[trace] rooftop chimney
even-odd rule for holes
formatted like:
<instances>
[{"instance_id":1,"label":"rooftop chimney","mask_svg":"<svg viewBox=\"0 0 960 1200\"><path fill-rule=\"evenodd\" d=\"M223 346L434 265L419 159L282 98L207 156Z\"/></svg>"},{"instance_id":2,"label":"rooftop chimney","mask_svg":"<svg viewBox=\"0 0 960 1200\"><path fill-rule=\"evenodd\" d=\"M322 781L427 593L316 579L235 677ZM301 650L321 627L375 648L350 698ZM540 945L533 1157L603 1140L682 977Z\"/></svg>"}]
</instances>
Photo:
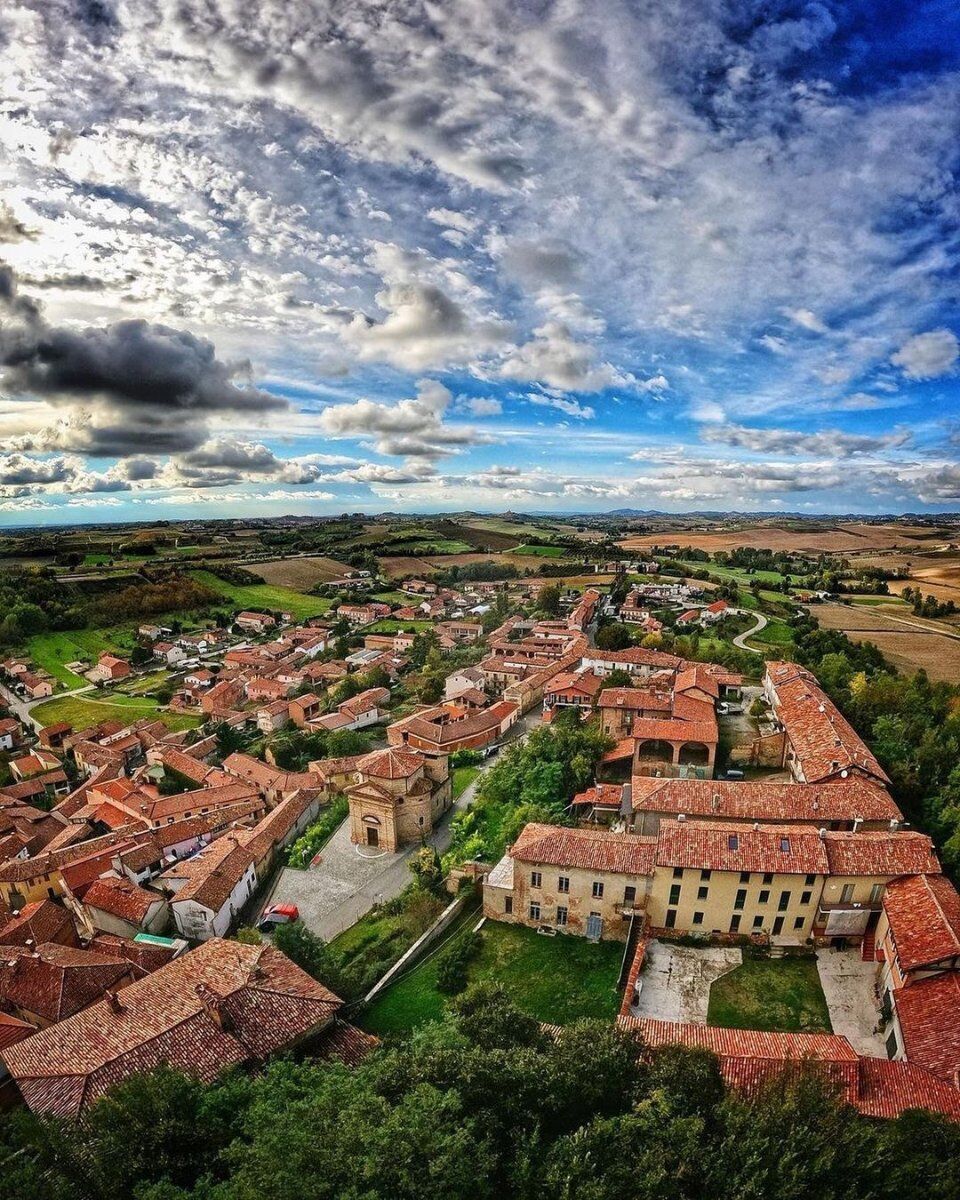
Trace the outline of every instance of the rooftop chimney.
<instances>
[{"instance_id":1,"label":"rooftop chimney","mask_svg":"<svg viewBox=\"0 0 960 1200\"><path fill-rule=\"evenodd\" d=\"M112 1012L119 1014L125 1011L124 1007L120 1000L119 996L115 990L108 990L106 993L106 1000Z\"/></svg>"}]
</instances>

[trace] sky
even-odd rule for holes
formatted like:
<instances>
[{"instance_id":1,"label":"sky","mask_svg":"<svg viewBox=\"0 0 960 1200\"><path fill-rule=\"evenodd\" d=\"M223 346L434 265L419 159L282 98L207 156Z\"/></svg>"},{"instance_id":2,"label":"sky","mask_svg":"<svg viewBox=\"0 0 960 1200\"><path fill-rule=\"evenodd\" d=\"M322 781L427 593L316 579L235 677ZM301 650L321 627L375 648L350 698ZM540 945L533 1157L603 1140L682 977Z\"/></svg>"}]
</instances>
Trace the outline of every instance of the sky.
<instances>
[{"instance_id":1,"label":"sky","mask_svg":"<svg viewBox=\"0 0 960 1200\"><path fill-rule=\"evenodd\" d=\"M617 509L878 513L960 510L960 9L953 0L772 0L3 0L0 24L0 525L388 511L602 512Z\"/></svg>"}]
</instances>

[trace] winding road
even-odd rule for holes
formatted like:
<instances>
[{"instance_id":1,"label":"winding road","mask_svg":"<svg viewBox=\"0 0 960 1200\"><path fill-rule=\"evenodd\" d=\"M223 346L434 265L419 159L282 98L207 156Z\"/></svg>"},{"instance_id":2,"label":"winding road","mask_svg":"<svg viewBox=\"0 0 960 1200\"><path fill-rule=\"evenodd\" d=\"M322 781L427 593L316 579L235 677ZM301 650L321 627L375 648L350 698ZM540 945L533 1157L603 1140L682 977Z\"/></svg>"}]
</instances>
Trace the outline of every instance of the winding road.
<instances>
[{"instance_id":1,"label":"winding road","mask_svg":"<svg viewBox=\"0 0 960 1200\"><path fill-rule=\"evenodd\" d=\"M763 652L746 644L746 639L761 631L768 623L767 618L762 614L758 612L752 613L748 613L743 610L735 610L744 615L754 615L756 624L753 627L736 636L732 640L734 645L741 649L758 654Z\"/></svg>"}]
</instances>

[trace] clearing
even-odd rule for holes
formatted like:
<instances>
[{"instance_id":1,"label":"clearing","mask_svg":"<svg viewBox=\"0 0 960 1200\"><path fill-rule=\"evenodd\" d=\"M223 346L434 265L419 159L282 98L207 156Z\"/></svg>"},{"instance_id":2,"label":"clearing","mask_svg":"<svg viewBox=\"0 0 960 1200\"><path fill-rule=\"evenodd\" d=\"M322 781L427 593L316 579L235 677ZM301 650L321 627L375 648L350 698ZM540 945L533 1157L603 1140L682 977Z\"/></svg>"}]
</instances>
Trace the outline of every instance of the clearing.
<instances>
[{"instance_id":1,"label":"clearing","mask_svg":"<svg viewBox=\"0 0 960 1200\"><path fill-rule=\"evenodd\" d=\"M238 609L259 608L290 612L296 621L326 613L333 603L329 599L307 595L289 588L267 584L253 585L238 585L227 582L210 571L199 570L191 572L194 578L217 591Z\"/></svg>"},{"instance_id":2,"label":"clearing","mask_svg":"<svg viewBox=\"0 0 960 1200\"><path fill-rule=\"evenodd\" d=\"M245 568L262 578L267 584L300 592L309 592L318 584L344 577L349 568L335 559L319 556L279 559L251 564Z\"/></svg>"},{"instance_id":3,"label":"clearing","mask_svg":"<svg viewBox=\"0 0 960 1200\"><path fill-rule=\"evenodd\" d=\"M730 1028L791 1032L832 1032L828 1008L818 973L816 959L811 955L789 955L776 959L749 949L744 951L743 964L718 979L711 985L707 1019L709 1025Z\"/></svg>"},{"instance_id":4,"label":"clearing","mask_svg":"<svg viewBox=\"0 0 960 1200\"><path fill-rule=\"evenodd\" d=\"M124 648L121 641L122 631L112 628L94 628L71 631L48 632L35 635L28 640L26 649L31 659L42 669L54 677L68 689L86 686L89 680L68 670L64 664L71 662L86 661L92 668L103 651L117 652ZM125 632L132 649L133 641L130 631Z\"/></svg>"},{"instance_id":5,"label":"clearing","mask_svg":"<svg viewBox=\"0 0 960 1200\"><path fill-rule=\"evenodd\" d=\"M870 641L874 643L896 668L911 673L922 667L932 680L954 682L960 674L960 634L954 626L914 616L910 611L896 605L851 605L829 603L815 606L811 611L824 629L840 629L854 642Z\"/></svg>"},{"instance_id":6,"label":"clearing","mask_svg":"<svg viewBox=\"0 0 960 1200\"><path fill-rule=\"evenodd\" d=\"M68 722L76 731L110 719L132 722L145 717L156 718L163 721L172 731L196 728L201 722L201 718L193 715L168 713L160 710L157 704L148 700L139 700L117 693L107 693L102 700L99 696L87 695L69 696L51 699L31 709L31 716L43 725Z\"/></svg>"},{"instance_id":7,"label":"clearing","mask_svg":"<svg viewBox=\"0 0 960 1200\"><path fill-rule=\"evenodd\" d=\"M525 1013L547 1023L566 1024L583 1017L613 1020L619 1008L618 979L624 948L623 943L612 941L592 943L578 937L559 935L550 938L525 927L486 921L481 930L481 947L469 967L469 983L492 979L503 986L512 1002ZM441 1016L449 998L436 989L439 948L377 998L361 1019L364 1027L379 1035L404 1033ZM466 920L439 946L444 947L473 927L474 920Z\"/></svg>"}]
</instances>

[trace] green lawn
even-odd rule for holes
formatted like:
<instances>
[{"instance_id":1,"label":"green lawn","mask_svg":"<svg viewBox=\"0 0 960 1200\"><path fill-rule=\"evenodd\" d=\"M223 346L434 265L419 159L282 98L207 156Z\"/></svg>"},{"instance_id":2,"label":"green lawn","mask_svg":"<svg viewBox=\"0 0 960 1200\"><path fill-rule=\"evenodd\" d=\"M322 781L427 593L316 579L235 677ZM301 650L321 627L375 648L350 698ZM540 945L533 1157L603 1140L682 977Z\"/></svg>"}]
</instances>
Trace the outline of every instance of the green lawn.
<instances>
[{"instance_id":1,"label":"green lawn","mask_svg":"<svg viewBox=\"0 0 960 1200\"><path fill-rule=\"evenodd\" d=\"M687 562L683 560L677 560L685 568L691 570L705 569L710 574L722 579L734 580L747 588L754 580L764 583L782 583L786 576L776 571L760 570L749 572L742 568L718 565L712 562ZM788 577L793 581L798 581L803 577L797 575Z\"/></svg>"},{"instance_id":2,"label":"green lawn","mask_svg":"<svg viewBox=\"0 0 960 1200\"><path fill-rule=\"evenodd\" d=\"M792 647L794 643L793 631L787 623L774 618L768 620L768 624L760 631L746 639L749 644L766 647Z\"/></svg>"},{"instance_id":3,"label":"green lawn","mask_svg":"<svg viewBox=\"0 0 960 1200\"><path fill-rule=\"evenodd\" d=\"M416 597L397 590L388 590L375 593L372 599L388 604L410 605Z\"/></svg>"},{"instance_id":4,"label":"green lawn","mask_svg":"<svg viewBox=\"0 0 960 1200\"><path fill-rule=\"evenodd\" d=\"M518 1008L544 1022L566 1024L584 1016L612 1020L618 1011L620 998L616 987L624 948L620 942L590 943L576 936L545 937L528 928L486 921L481 930L481 948L469 967L469 981L494 980L502 985ZM442 1015L448 998L436 989L439 953L434 952L417 967L378 997L360 1020L364 1027L379 1035L403 1033ZM473 927L474 918L464 919L453 934L454 938Z\"/></svg>"},{"instance_id":5,"label":"green lawn","mask_svg":"<svg viewBox=\"0 0 960 1200\"><path fill-rule=\"evenodd\" d=\"M482 769L478 766L461 766L453 769L451 777L452 783L452 794L454 800L458 799L477 777Z\"/></svg>"},{"instance_id":6,"label":"green lawn","mask_svg":"<svg viewBox=\"0 0 960 1200\"><path fill-rule=\"evenodd\" d=\"M831 1032L832 1028L814 957L798 955L775 959L764 956L746 957L742 965L714 982L710 992L707 1023L719 1027L791 1032Z\"/></svg>"},{"instance_id":7,"label":"green lawn","mask_svg":"<svg viewBox=\"0 0 960 1200\"><path fill-rule=\"evenodd\" d=\"M31 710L31 715L43 725L67 722L79 729L110 719L133 721L143 717L158 717L174 731L198 727L202 719L192 715L175 714L159 711L156 703L145 699L141 700L115 693L91 694L50 699Z\"/></svg>"},{"instance_id":8,"label":"green lawn","mask_svg":"<svg viewBox=\"0 0 960 1200\"><path fill-rule=\"evenodd\" d=\"M276 611L289 611L297 621L322 614L330 610L332 600L309 595L287 588L267 584L249 585L236 585L223 580L210 571L197 570L190 573L194 578L217 591L234 605L238 611L249 608L264 608Z\"/></svg>"},{"instance_id":9,"label":"green lawn","mask_svg":"<svg viewBox=\"0 0 960 1200\"><path fill-rule=\"evenodd\" d=\"M88 680L65 669L64 663L80 660L88 662L90 666L94 665L101 652L121 649L121 631L115 628L102 628L71 631L49 632L33 636L28 640L27 651L34 662L68 688L86 686Z\"/></svg>"},{"instance_id":10,"label":"green lawn","mask_svg":"<svg viewBox=\"0 0 960 1200\"><path fill-rule=\"evenodd\" d=\"M378 634L393 634L399 632L421 632L432 627L433 621L413 619L409 620L398 620L390 618L386 618L372 624L360 627L360 633L365 634L371 633Z\"/></svg>"},{"instance_id":11,"label":"green lawn","mask_svg":"<svg viewBox=\"0 0 960 1200\"><path fill-rule=\"evenodd\" d=\"M399 912L376 907L366 914L355 924L331 941L330 946L344 970L356 978L360 993L365 994L428 928L444 909L444 901L425 893L410 893L408 901Z\"/></svg>"}]
</instances>

